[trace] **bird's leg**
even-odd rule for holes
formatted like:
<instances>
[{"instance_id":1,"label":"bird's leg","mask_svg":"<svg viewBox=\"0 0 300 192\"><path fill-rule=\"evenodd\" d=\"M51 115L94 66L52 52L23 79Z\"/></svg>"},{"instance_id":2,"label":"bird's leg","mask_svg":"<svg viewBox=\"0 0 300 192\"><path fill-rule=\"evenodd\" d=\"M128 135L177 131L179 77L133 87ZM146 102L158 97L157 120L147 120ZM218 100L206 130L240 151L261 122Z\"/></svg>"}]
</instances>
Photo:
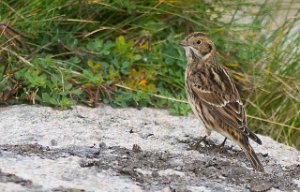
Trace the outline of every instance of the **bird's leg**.
<instances>
[{"instance_id":1,"label":"bird's leg","mask_svg":"<svg viewBox=\"0 0 300 192\"><path fill-rule=\"evenodd\" d=\"M222 152L226 151L224 150L226 149L226 150L229 149L228 150L232 149L232 146L228 148L227 149L225 147L225 145L227 138L226 136L224 140L221 144L215 146L216 149L221 151Z\"/></svg>"},{"instance_id":2,"label":"bird's leg","mask_svg":"<svg viewBox=\"0 0 300 192\"><path fill-rule=\"evenodd\" d=\"M215 146L219 148L224 148L225 147L225 143L226 143L227 138L226 136L224 140L221 144Z\"/></svg>"},{"instance_id":3,"label":"bird's leg","mask_svg":"<svg viewBox=\"0 0 300 192\"><path fill-rule=\"evenodd\" d=\"M191 149L196 150L200 148L201 146L200 144L203 142L207 148L208 147L209 147L215 144L211 143L213 142L207 139L207 135L204 136L199 139L201 140L199 140L194 144L192 145Z\"/></svg>"}]
</instances>

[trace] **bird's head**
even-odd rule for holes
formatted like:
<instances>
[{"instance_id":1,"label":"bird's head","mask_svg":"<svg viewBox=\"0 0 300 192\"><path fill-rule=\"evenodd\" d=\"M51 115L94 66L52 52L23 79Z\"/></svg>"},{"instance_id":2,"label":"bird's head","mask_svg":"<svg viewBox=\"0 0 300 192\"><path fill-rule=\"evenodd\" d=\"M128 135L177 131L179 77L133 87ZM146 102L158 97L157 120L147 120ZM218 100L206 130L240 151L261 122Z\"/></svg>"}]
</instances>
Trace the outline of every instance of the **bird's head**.
<instances>
[{"instance_id":1,"label":"bird's head","mask_svg":"<svg viewBox=\"0 0 300 192\"><path fill-rule=\"evenodd\" d=\"M198 32L195 32L189 35L183 40L179 43L184 47L186 54L187 58L189 61L193 61L197 59L204 60L214 56L215 51L215 47L213 42L208 38L208 36L202 33Z\"/></svg>"}]
</instances>

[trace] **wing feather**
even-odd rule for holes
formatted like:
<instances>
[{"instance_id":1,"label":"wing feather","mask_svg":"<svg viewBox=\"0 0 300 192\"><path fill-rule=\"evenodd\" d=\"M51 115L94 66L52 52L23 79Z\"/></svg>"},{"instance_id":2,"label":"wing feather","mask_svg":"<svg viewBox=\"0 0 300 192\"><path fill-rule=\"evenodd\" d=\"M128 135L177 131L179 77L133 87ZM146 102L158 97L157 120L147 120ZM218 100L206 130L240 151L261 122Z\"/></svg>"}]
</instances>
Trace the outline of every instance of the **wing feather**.
<instances>
[{"instance_id":1,"label":"wing feather","mask_svg":"<svg viewBox=\"0 0 300 192\"><path fill-rule=\"evenodd\" d=\"M216 117L231 127L236 129L240 131L244 134L248 136L252 133L247 127L247 124L245 111L241 100L237 90L235 86L226 71L220 67L217 66L213 68L205 68L201 70L197 70L188 77L188 80L192 86L192 90L198 98L206 104L211 112L216 115Z\"/></svg>"}]
</instances>

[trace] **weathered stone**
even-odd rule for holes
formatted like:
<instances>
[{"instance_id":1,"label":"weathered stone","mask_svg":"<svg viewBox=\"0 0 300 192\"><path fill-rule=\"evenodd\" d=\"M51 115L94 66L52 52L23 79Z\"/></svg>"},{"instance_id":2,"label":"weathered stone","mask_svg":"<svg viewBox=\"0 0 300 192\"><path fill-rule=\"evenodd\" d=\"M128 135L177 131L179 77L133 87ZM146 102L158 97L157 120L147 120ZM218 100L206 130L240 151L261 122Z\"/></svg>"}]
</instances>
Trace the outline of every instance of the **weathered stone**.
<instances>
[{"instance_id":1,"label":"weathered stone","mask_svg":"<svg viewBox=\"0 0 300 192\"><path fill-rule=\"evenodd\" d=\"M167 111L147 108L140 110L131 108L119 109L114 109L108 106L101 106L97 108L92 108L77 106L72 110L61 111L46 107L21 105L0 108L0 191L129 191L219 191L300 191L300 152L293 148L280 144L265 136L260 136L263 142L262 147L253 143L253 147L265 168L265 173L253 172L249 163L242 151L235 145L229 141L227 149L222 151L211 147L200 146L199 151L191 150L191 146L204 133L201 124L194 116L184 117L170 116ZM216 143L221 143L224 138L216 133L210 137Z\"/></svg>"}]
</instances>

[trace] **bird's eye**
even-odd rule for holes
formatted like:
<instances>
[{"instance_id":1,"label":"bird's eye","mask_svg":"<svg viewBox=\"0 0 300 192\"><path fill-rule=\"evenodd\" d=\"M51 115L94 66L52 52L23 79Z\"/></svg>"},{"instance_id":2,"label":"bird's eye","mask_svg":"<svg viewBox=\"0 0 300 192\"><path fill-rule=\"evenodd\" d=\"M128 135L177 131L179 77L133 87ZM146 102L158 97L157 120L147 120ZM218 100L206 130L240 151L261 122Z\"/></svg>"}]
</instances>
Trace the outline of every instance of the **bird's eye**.
<instances>
[{"instance_id":1,"label":"bird's eye","mask_svg":"<svg viewBox=\"0 0 300 192\"><path fill-rule=\"evenodd\" d=\"M196 43L199 45L202 43L199 39Z\"/></svg>"}]
</instances>

